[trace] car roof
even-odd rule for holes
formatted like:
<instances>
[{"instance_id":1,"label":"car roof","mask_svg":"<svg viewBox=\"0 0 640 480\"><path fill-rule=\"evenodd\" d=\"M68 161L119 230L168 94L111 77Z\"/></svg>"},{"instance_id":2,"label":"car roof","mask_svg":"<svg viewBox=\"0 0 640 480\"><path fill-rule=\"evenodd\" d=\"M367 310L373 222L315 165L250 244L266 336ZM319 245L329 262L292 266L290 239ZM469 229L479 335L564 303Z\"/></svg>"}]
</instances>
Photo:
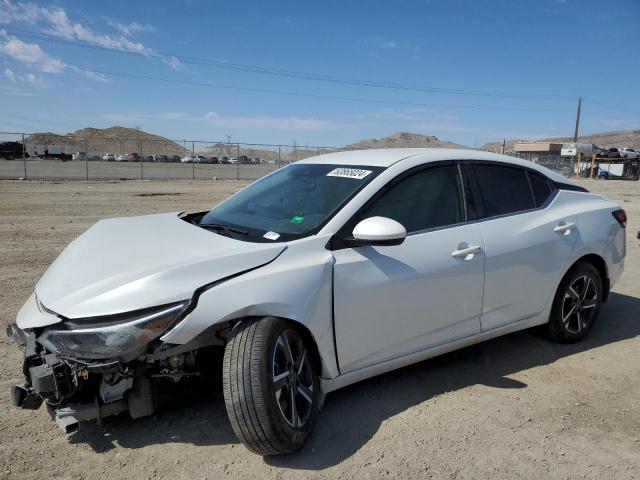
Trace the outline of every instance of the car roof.
<instances>
[{"instance_id":1,"label":"car roof","mask_svg":"<svg viewBox=\"0 0 640 480\"><path fill-rule=\"evenodd\" d=\"M327 164L361 166L369 166L388 167L401 161L410 159L414 161L418 160L424 163L447 160L477 160L494 161L526 167L539 171L555 181L566 183L576 183L571 180L555 172L533 162L506 155L476 150L466 149L424 148L390 148L388 149L378 149L358 150L335 152L307 158L295 163L312 164Z\"/></svg>"}]
</instances>

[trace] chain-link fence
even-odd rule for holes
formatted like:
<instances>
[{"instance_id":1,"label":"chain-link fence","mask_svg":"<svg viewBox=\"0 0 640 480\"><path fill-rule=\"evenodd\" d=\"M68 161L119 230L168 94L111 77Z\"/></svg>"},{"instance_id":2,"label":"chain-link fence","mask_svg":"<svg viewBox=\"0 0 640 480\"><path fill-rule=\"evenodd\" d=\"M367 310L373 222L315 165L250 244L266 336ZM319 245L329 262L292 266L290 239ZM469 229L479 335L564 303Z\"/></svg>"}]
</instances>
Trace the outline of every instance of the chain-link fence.
<instances>
[{"instance_id":1,"label":"chain-link fence","mask_svg":"<svg viewBox=\"0 0 640 480\"><path fill-rule=\"evenodd\" d=\"M575 175L575 157L568 157L555 154L550 154L543 152L527 153L517 152L515 153L510 153L509 155L526 160L530 161L550 169L564 176L571 176Z\"/></svg>"},{"instance_id":2,"label":"chain-link fence","mask_svg":"<svg viewBox=\"0 0 640 480\"><path fill-rule=\"evenodd\" d=\"M220 179L253 180L292 162L312 156L340 150L334 147L204 141L198 140L169 140L149 137L148 133L136 138L14 133L0 132L0 179L64 179L87 180L140 179L180 179L203 180Z\"/></svg>"},{"instance_id":3,"label":"chain-link fence","mask_svg":"<svg viewBox=\"0 0 640 480\"><path fill-rule=\"evenodd\" d=\"M0 179L73 179L78 180L167 179L204 180L221 179L254 180L285 165L308 157L346 149L337 147L240 143L228 141L170 140L140 132L135 138L118 136L97 136L91 128L71 135L12 133L0 132ZM566 176L577 175L575 158L541 153L509 153L514 156L542 165ZM581 163L580 174L586 168Z\"/></svg>"}]
</instances>

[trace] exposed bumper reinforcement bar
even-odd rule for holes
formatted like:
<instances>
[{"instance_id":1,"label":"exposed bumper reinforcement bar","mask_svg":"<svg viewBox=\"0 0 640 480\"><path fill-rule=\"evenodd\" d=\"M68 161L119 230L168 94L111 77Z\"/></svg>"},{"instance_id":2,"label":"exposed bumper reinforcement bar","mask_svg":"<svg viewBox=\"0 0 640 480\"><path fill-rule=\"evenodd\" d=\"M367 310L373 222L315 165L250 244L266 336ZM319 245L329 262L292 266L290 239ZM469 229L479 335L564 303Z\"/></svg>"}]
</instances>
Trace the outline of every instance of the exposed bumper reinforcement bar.
<instances>
[{"instance_id":1,"label":"exposed bumper reinforcement bar","mask_svg":"<svg viewBox=\"0 0 640 480\"><path fill-rule=\"evenodd\" d=\"M57 425L67 434L71 434L78 430L79 422L85 421L96 420L99 424L103 418L118 414L128 409L127 401L123 399L115 402L100 405L98 404L73 404L50 411Z\"/></svg>"}]
</instances>

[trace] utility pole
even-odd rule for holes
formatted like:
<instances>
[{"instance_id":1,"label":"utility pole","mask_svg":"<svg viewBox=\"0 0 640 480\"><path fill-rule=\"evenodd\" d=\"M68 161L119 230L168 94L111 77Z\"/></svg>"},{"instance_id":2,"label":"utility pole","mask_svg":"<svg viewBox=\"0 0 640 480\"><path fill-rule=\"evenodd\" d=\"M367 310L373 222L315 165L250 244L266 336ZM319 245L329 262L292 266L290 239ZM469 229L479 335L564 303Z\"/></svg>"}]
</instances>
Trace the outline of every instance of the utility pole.
<instances>
[{"instance_id":1,"label":"utility pole","mask_svg":"<svg viewBox=\"0 0 640 480\"><path fill-rule=\"evenodd\" d=\"M506 139L503 139L501 147L501 154L504 154L505 152L506 143Z\"/></svg>"},{"instance_id":2,"label":"utility pole","mask_svg":"<svg viewBox=\"0 0 640 480\"><path fill-rule=\"evenodd\" d=\"M575 127L573 139L573 144L577 143L579 128L580 117L581 109L581 97L578 97L577 109L576 116Z\"/></svg>"}]
</instances>

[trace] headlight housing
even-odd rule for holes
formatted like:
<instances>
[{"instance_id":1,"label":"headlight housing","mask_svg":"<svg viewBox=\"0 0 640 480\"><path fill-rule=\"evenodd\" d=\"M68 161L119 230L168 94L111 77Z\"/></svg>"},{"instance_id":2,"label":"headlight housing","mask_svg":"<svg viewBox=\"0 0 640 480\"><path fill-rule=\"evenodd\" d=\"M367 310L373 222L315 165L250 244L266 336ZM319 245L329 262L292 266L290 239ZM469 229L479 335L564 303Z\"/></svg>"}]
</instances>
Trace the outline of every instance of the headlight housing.
<instances>
[{"instance_id":1,"label":"headlight housing","mask_svg":"<svg viewBox=\"0 0 640 480\"><path fill-rule=\"evenodd\" d=\"M50 328L44 331L38 340L46 349L65 357L100 360L129 356L140 353L148 343L157 338L183 314L188 304L188 300L177 303L166 305L153 309L149 309L111 317L103 317L102 321L96 321L89 324L81 324L76 321L65 322L65 328Z\"/></svg>"}]
</instances>

